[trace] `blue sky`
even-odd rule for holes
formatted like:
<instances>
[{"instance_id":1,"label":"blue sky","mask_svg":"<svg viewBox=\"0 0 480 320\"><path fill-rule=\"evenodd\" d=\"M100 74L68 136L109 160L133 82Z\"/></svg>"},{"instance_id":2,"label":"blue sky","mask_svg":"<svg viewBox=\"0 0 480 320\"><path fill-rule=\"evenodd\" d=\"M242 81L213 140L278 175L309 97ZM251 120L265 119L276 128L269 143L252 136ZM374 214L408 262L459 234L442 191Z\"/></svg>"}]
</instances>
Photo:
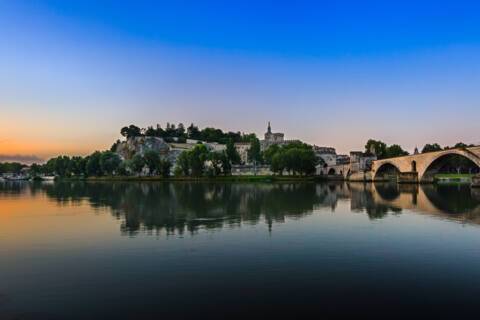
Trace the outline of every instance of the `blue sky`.
<instances>
[{"instance_id":1,"label":"blue sky","mask_svg":"<svg viewBox=\"0 0 480 320\"><path fill-rule=\"evenodd\" d=\"M202 127L213 126L228 130L263 133L269 120L275 131L285 132L287 138L297 138L320 145L334 146L341 152L361 149L369 137L400 144L410 151L417 145L434 142L449 146L457 142L480 143L478 127L480 92L480 4L473 2L404 1L395 3L383 1L244 1L240 2L212 1L0 1L0 141L0 155L35 155L45 158L58 153L83 154L108 147L119 136L119 127L131 123L142 125L171 122L195 123Z\"/></svg>"}]
</instances>

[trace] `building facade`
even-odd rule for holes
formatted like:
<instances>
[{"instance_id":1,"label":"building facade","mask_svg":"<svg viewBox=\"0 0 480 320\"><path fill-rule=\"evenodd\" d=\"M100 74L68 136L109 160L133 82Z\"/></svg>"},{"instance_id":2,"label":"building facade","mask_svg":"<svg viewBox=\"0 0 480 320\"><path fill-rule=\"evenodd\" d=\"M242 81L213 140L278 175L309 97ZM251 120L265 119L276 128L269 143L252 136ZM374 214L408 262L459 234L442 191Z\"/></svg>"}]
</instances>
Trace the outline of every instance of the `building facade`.
<instances>
[{"instance_id":1,"label":"building facade","mask_svg":"<svg viewBox=\"0 0 480 320\"><path fill-rule=\"evenodd\" d=\"M272 145L282 145L292 143L297 143L301 141L297 140L285 140L285 136L284 133L273 133L271 127L270 122L268 122L267 132L264 135L264 140L260 141L261 148L262 152Z\"/></svg>"}]
</instances>

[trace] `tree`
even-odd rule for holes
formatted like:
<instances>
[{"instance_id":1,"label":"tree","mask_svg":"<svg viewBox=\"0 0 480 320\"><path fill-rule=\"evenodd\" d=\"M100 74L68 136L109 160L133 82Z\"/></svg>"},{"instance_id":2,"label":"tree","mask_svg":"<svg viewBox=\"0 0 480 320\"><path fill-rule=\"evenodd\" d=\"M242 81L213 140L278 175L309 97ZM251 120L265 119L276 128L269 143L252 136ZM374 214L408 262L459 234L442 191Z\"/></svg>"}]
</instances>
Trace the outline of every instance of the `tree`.
<instances>
[{"instance_id":1,"label":"tree","mask_svg":"<svg viewBox=\"0 0 480 320\"><path fill-rule=\"evenodd\" d=\"M58 157L50 159L47 163L47 169L48 167L50 172L54 172L58 175L63 177L64 176L68 176L70 173L69 169L70 165L70 158L67 156L58 156Z\"/></svg>"},{"instance_id":2,"label":"tree","mask_svg":"<svg viewBox=\"0 0 480 320\"><path fill-rule=\"evenodd\" d=\"M117 151L118 145L120 145L121 142L118 138L115 143L113 143L110 149L110 151L115 152Z\"/></svg>"},{"instance_id":3,"label":"tree","mask_svg":"<svg viewBox=\"0 0 480 320\"><path fill-rule=\"evenodd\" d=\"M318 163L317 158L312 148L309 149L302 149L298 151L299 153L299 164L298 171L303 174L308 175L314 174L316 170L316 164Z\"/></svg>"},{"instance_id":4,"label":"tree","mask_svg":"<svg viewBox=\"0 0 480 320\"><path fill-rule=\"evenodd\" d=\"M193 122L187 129L187 134L189 139L196 139L194 140L200 139L200 132L197 126L194 126Z\"/></svg>"},{"instance_id":5,"label":"tree","mask_svg":"<svg viewBox=\"0 0 480 320\"><path fill-rule=\"evenodd\" d=\"M272 159L275 154L279 151L280 147L279 145L275 144L270 146L263 152L263 158L265 162L265 163L270 164L272 163Z\"/></svg>"},{"instance_id":6,"label":"tree","mask_svg":"<svg viewBox=\"0 0 480 320\"><path fill-rule=\"evenodd\" d=\"M409 153L401 148L402 147L396 144L394 144L392 145L387 147L386 152L386 158L390 158L408 155Z\"/></svg>"},{"instance_id":7,"label":"tree","mask_svg":"<svg viewBox=\"0 0 480 320\"><path fill-rule=\"evenodd\" d=\"M231 174L231 164L225 151L221 153L220 162L221 160L222 172L224 176Z\"/></svg>"},{"instance_id":8,"label":"tree","mask_svg":"<svg viewBox=\"0 0 480 320\"><path fill-rule=\"evenodd\" d=\"M462 142L459 142L455 144L454 148L463 148L472 147L476 146L474 144L470 144L468 145Z\"/></svg>"},{"instance_id":9,"label":"tree","mask_svg":"<svg viewBox=\"0 0 480 320\"><path fill-rule=\"evenodd\" d=\"M119 166L121 162L120 158L117 154L110 151L106 151L101 153L99 161L100 167L103 174L107 175L111 175L115 173Z\"/></svg>"},{"instance_id":10,"label":"tree","mask_svg":"<svg viewBox=\"0 0 480 320\"><path fill-rule=\"evenodd\" d=\"M35 177L42 173L42 166L38 164L34 163L30 165L30 174L34 177ZM1 174L1 170L0 172Z\"/></svg>"},{"instance_id":11,"label":"tree","mask_svg":"<svg viewBox=\"0 0 480 320\"><path fill-rule=\"evenodd\" d=\"M80 175L85 174L86 168L86 162L87 162L85 158L78 156L73 156L70 161L69 170L72 174L76 175Z\"/></svg>"},{"instance_id":12,"label":"tree","mask_svg":"<svg viewBox=\"0 0 480 320\"><path fill-rule=\"evenodd\" d=\"M432 144L426 144L423 148L421 152L422 153L432 152L437 151L441 151L442 149L442 148L438 143L434 143Z\"/></svg>"},{"instance_id":13,"label":"tree","mask_svg":"<svg viewBox=\"0 0 480 320\"><path fill-rule=\"evenodd\" d=\"M378 159L382 159L387 158L387 146L384 142L375 140L373 139L369 139L366 144L365 147L365 152L368 153L372 153L376 155Z\"/></svg>"},{"instance_id":14,"label":"tree","mask_svg":"<svg viewBox=\"0 0 480 320\"><path fill-rule=\"evenodd\" d=\"M162 177L166 178L170 176L171 166L172 166L171 162L167 159L162 159L164 160L160 160L160 173L162 176Z\"/></svg>"},{"instance_id":15,"label":"tree","mask_svg":"<svg viewBox=\"0 0 480 320\"><path fill-rule=\"evenodd\" d=\"M184 126L183 123L179 123L176 130L176 135L179 137L183 137L185 133L185 131L186 131Z\"/></svg>"},{"instance_id":16,"label":"tree","mask_svg":"<svg viewBox=\"0 0 480 320\"><path fill-rule=\"evenodd\" d=\"M222 172L222 156L223 152L211 152L209 155L208 159L209 159L211 163L212 173L213 176L217 176L221 174Z\"/></svg>"},{"instance_id":17,"label":"tree","mask_svg":"<svg viewBox=\"0 0 480 320\"><path fill-rule=\"evenodd\" d=\"M153 174L155 171L159 171L160 163L160 157L159 153L153 150L146 150L144 154L144 159L145 163L149 169L149 174Z\"/></svg>"},{"instance_id":18,"label":"tree","mask_svg":"<svg viewBox=\"0 0 480 320\"><path fill-rule=\"evenodd\" d=\"M137 174L140 174L142 171L145 165L145 161L143 157L139 154L136 154L131 160L129 164L130 166L131 171Z\"/></svg>"},{"instance_id":19,"label":"tree","mask_svg":"<svg viewBox=\"0 0 480 320\"><path fill-rule=\"evenodd\" d=\"M156 130L151 126L149 126L145 131L145 136L152 137L157 136L157 130Z\"/></svg>"},{"instance_id":20,"label":"tree","mask_svg":"<svg viewBox=\"0 0 480 320\"><path fill-rule=\"evenodd\" d=\"M200 176L204 173L205 163L205 162L208 158L208 150L205 145L201 144L197 144L194 148L189 151L188 152L188 158L189 164L191 171L191 175L194 176Z\"/></svg>"},{"instance_id":21,"label":"tree","mask_svg":"<svg viewBox=\"0 0 480 320\"><path fill-rule=\"evenodd\" d=\"M132 124L133 125L131 125L127 127L123 127L120 132L122 136L128 138L140 136L142 135L141 130L140 128Z\"/></svg>"},{"instance_id":22,"label":"tree","mask_svg":"<svg viewBox=\"0 0 480 320\"><path fill-rule=\"evenodd\" d=\"M180 174L186 176L188 176L190 173L189 155L189 151L184 151L178 156L175 171L176 175Z\"/></svg>"},{"instance_id":23,"label":"tree","mask_svg":"<svg viewBox=\"0 0 480 320\"><path fill-rule=\"evenodd\" d=\"M297 142L295 143L290 143L286 145L273 147L274 146L269 147L264 154L269 161L271 170L275 173L282 174L285 170L293 174L311 175L315 172L315 168L318 162L312 147L306 144Z\"/></svg>"},{"instance_id":24,"label":"tree","mask_svg":"<svg viewBox=\"0 0 480 320\"><path fill-rule=\"evenodd\" d=\"M27 166L18 162L7 162L5 163L0 163L0 173L16 173L16 174L20 173L22 169L26 167Z\"/></svg>"},{"instance_id":25,"label":"tree","mask_svg":"<svg viewBox=\"0 0 480 320\"><path fill-rule=\"evenodd\" d=\"M278 174L282 175L283 172L286 166L285 165L285 159L281 152L277 152L271 157L270 164L271 171Z\"/></svg>"},{"instance_id":26,"label":"tree","mask_svg":"<svg viewBox=\"0 0 480 320\"><path fill-rule=\"evenodd\" d=\"M98 151L93 152L88 158L86 165L86 171L87 175L92 176L100 176L102 173L100 162L101 153Z\"/></svg>"},{"instance_id":27,"label":"tree","mask_svg":"<svg viewBox=\"0 0 480 320\"><path fill-rule=\"evenodd\" d=\"M262 162L262 158L260 142L257 138L253 138L251 141L250 147L248 151L248 157L249 161L256 163L260 163Z\"/></svg>"},{"instance_id":28,"label":"tree","mask_svg":"<svg viewBox=\"0 0 480 320\"><path fill-rule=\"evenodd\" d=\"M226 147L226 154L230 163L235 164L240 164L240 156L235 147L232 139L229 139L227 144Z\"/></svg>"}]
</instances>

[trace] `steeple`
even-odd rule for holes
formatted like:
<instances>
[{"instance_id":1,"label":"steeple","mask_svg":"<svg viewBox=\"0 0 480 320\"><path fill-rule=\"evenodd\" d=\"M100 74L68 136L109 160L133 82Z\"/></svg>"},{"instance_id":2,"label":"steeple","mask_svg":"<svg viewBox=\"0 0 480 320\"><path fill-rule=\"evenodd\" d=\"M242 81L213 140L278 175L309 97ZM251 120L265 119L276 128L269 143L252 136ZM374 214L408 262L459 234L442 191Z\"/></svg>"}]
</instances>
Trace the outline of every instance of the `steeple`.
<instances>
[{"instance_id":1,"label":"steeple","mask_svg":"<svg viewBox=\"0 0 480 320\"><path fill-rule=\"evenodd\" d=\"M267 133L271 133L271 129L270 120L268 123Z\"/></svg>"}]
</instances>

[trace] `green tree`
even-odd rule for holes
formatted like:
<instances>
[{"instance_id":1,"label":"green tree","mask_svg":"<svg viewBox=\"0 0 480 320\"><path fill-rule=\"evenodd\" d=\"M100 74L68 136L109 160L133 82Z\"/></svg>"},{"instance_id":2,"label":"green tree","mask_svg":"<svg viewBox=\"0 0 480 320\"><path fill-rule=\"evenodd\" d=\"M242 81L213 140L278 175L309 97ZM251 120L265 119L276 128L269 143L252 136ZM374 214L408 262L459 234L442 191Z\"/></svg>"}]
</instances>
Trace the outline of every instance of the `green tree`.
<instances>
[{"instance_id":1,"label":"green tree","mask_svg":"<svg viewBox=\"0 0 480 320\"><path fill-rule=\"evenodd\" d=\"M47 166L46 166L53 174L53 172L60 176L64 177L70 175L70 170L69 172L70 164L70 158L67 156L58 156L47 161Z\"/></svg>"},{"instance_id":2,"label":"green tree","mask_svg":"<svg viewBox=\"0 0 480 320\"><path fill-rule=\"evenodd\" d=\"M205 162L208 158L208 150L205 145L201 144L197 144L194 148L189 151L188 152L188 159L191 171L191 175L194 176L201 176L204 172L205 166Z\"/></svg>"},{"instance_id":3,"label":"green tree","mask_svg":"<svg viewBox=\"0 0 480 320\"><path fill-rule=\"evenodd\" d=\"M240 164L240 156L235 147L232 139L229 139L227 144L226 147L226 153L229 161L233 164Z\"/></svg>"},{"instance_id":4,"label":"green tree","mask_svg":"<svg viewBox=\"0 0 480 320\"><path fill-rule=\"evenodd\" d=\"M88 158L86 165L86 172L88 176L101 176L102 174L102 169L100 164L101 152L97 151L93 152Z\"/></svg>"},{"instance_id":5,"label":"green tree","mask_svg":"<svg viewBox=\"0 0 480 320\"><path fill-rule=\"evenodd\" d=\"M128 169L127 171L129 161L121 161L116 171L117 174L123 176L124 176L128 175Z\"/></svg>"},{"instance_id":6,"label":"green tree","mask_svg":"<svg viewBox=\"0 0 480 320\"><path fill-rule=\"evenodd\" d=\"M172 165L170 161L167 159L162 159L164 160L160 160L160 173L162 176L162 177L166 178L170 176L170 173Z\"/></svg>"},{"instance_id":7,"label":"green tree","mask_svg":"<svg viewBox=\"0 0 480 320\"><path fill-rule=\"evenodd\" d=\"M101 153L99 161L100 167L103 174L107 175L111 175L115 173L119 166L121 162L121 160L119 156L115 153L110 151L106 151Z\"/></svg>"},{"instance_id":8,"label":"green tree","mask_svg":"<svg viewBox=\"0 0 480 320\"><path fill-rule=\"evenodd\" d=\"M190 173L189 153L189 151L184 151L179 155L177 159L175 171L176 175L181 175L188 176Z\"/></svg>"},{"instance_id":9,"label":"green tree","mask_svg":"<svg viewBox=\"0 0 480 320\"><path fill-rule=\"evenodd\" d=\"M77 175L81 175L85 174L86 168L86 159L82 157L78 156L73 156L70 160L69 167L69 171L73 174L79 176Z\"/></svg>"},{"instance_id":10,"label":"green tree","mask_svg":"<svg viewBox=\"0 0 480 320\"><path fill-rule=\"evenodd\" d=\"M222 172L222 160L223 152L212 152L210 153L209 154L209 159L211 163L212 174L213 176L217 176L221 174Z\"/></svg>"},{"instance_id":11,"label":"green tree","mask_svg":"<svg viewBox=\"0 0 480 320\"><path fill-rule=\"evenodd\" d=\"M130 170L135 173L139 175L142 171L145 165L145 161L143 157L139 154L137 154L133 156L129 164L130 166Z\"/></svg>"},{"instance_id":12,"label":"green tree","mask_svg":"<svg viewBox=\"0 0 480 320\"><path fill-rule=\"evenodd\" d=\"M394 144L392 145L387 147L386 154L386 158L390 158L408 155L409 153L401 148L402 147L396 144Z\"/></svg>"},{"instance_id":13,"label":"green tree","mask_svg":"<svg viewBox=\"0 0 480 320\"><path fill-rule=\"evenodd\" d=\"M280 152L277 152L271 157L270 164L271 171L277 174L278 174L282 175L284 170L285 170L286 165L285 164L285 158L283 154L284 152L282 151L278 151Z\"/></svg>"},{"instance_id":14,"label":"green tree","mask_svg":"<svg viewBox=\"0 0 480 320\"><path fill-rule=\"evenodd\" d=\"M432 152L437 151L441 151L442 149L442 148L438 143L434 143L432 144L426 144L423 148L421 152L422 153Z\"/></svg>"},{"instance_id":15,"label":"green tree","mask_svg":"<svg viewBox=\"0 0 480 320\"><path fill-rule=\"evenodd\" d=\"M200 139L200 132L197 126L194 126L193 122L187 129L187 135L189 139L193 139L197 140Z\"/></svg>"},{"instance_id":16,"label":"green tree","mask_svg":"<svg viewBox=\"0 0 480 320\"><path fill-rule=\"evenodd\" d=\"M153 174L156 171L160 171L160 157L159 153L153 150L149 150L145 151L144 156L145 163L149 169L149 174Z\"/></svg>"},{"instance_id":17,"label":"green tree","mask_svg":"<svg viewBox=\"0 0 480 320\"><path fill-rule=\"evenodd\" d=\"M127 127L123 127L120 132L122 136L128 138L140 136L142 135L141 133L141 129L133 124Z\"/></svg>"},{"instance_id":18,"label":"green tree","mask_svg":"<svg viewBox=\"0 0 480 320\"><path fill-rule=\"evenodd\" d=\"M262 162L262 158L260 142L257 138L253 138L251 141L250 147L248 151L248 157L249 161L256 163L260 163Z\"/></svg>"},{"instance_id":19,"label":"green tree","mask_svg":"<svg viewBox=\"0 0 480 320\"><path fill-rule=\"evenodd\" d=\"M263 152L263 158L265 162L265 163L270 164L272 163L272 159L275 154L279 151L280 147L280 146L275 144L270 146Z\"/></svg>"},{"instance_id":20,"label":"green tree","mask_svg":"<svg viewBox=\"0 0 480 320\"><path fill-rule=\"evenodd\" d=\"M30 174L34 177L35 177L41 174L43 170L42 171L42 166L36 163L33 163L30 167ZM1 170L0 172L1 174Z\"/></svg>"},{"instance_id":21,"label":"green tree","mask_svg":"<svg viewBox=\"0 0 480 320\"><path fill-rule=\"evenodd\" d=\"M220 162L221 160L222 171L223 175L230 175L231 173L231 164L225 151L221 153Z\"/></svg>"},{"instance_id":22,"label":"green tree","mask_svg":"<svg viewBox=\"0 0 480 320\"><path fill-rule=\"evenodd\" d=\"M365 147L365 152L370 153L374 153L377 157L379 159L383 159L387 157L387 146L384 142L375 140L373 139L369 139L366 144Z\"/></svg>"}]
</instances>

